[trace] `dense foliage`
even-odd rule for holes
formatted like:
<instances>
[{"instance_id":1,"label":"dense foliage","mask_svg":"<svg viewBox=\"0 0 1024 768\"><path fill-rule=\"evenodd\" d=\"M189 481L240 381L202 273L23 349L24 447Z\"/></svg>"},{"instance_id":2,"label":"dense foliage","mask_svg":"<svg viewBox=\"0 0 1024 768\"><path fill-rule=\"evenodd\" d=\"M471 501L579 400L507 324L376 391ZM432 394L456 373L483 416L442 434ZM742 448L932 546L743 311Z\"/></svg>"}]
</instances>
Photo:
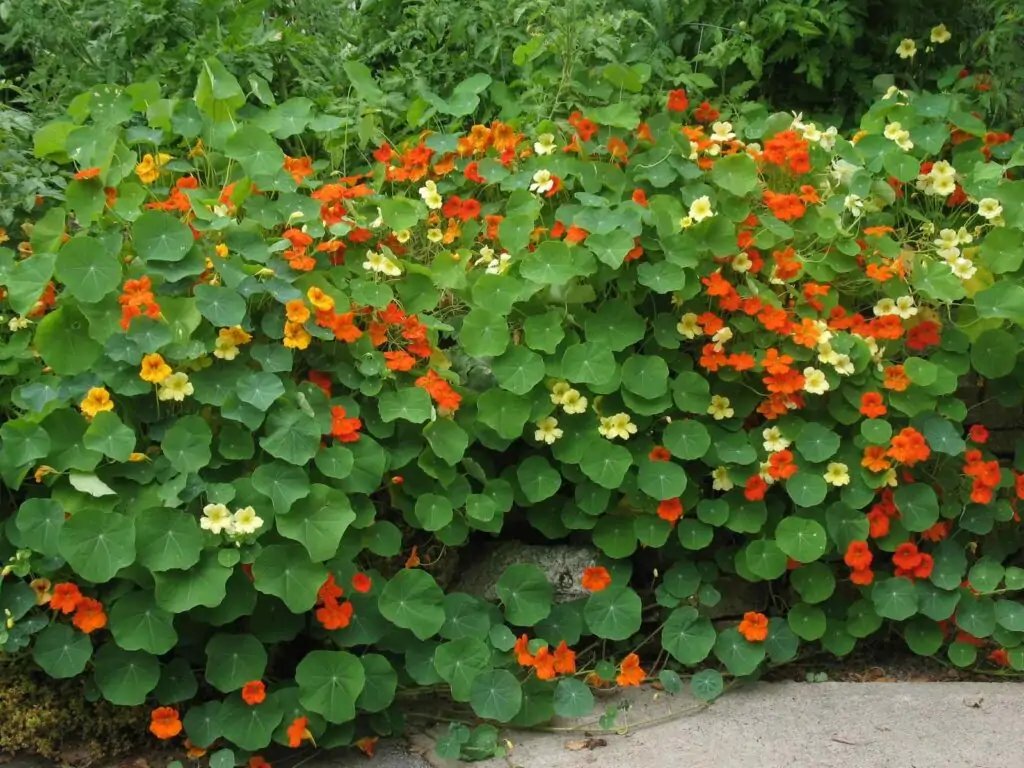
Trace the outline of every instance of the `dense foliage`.
<instances>
[{"instance_id":1,"label":"dense foliage","mask_svg":"<svg viewBox=\"0 0 1024 768\"><path fill-rule=\"evenodd\" d=\"M481 72L407 103L359 61L339 63L352 88L339 113L302 95L277 101L264 79L237 78L216 58L204 58L191 93L148 77L123 88L96 83L34 134L34 156L69 170L60 199L43 195L0 253L0 513L3 520L0 648L115 704L152 706L150 731L160 739L187 738L195 752L225 743L243 756L276 743L360 744L401 727L400 698L442 691L483 721L527 725L591 712L596 687L636 685L650 678L713 700L727 675L743 678L814 648L845 656L863 639L894 632L915 652L966 666L1024 668L1024 562L1017 504L1024 495L1024 456L1006 467L989 451L987 430L969 417L976 393L1019 407L1024 369L1018 362L1024 294L1024 134L989 130L990 90L956 66L935 92L883 83L853 132L735 99L702 99L694 89L664 88L639 64L625 65L579 110L567 94L521 103L518 120L490 119L506 85ZM459 590L445 574L450 553L508 536L591 543L601 555L577 577L589 596L564 603L536 565L511 565L496 584L499 606ZM494 726L454 727L440 752L476 758L498 749ZM740 582L765 586L766 602L715 622L709 612ZM906 62L948 42L948 28L892 46ZM401 102L403 127L382 135L382 114Z\"/></svg>"}]
</instances>

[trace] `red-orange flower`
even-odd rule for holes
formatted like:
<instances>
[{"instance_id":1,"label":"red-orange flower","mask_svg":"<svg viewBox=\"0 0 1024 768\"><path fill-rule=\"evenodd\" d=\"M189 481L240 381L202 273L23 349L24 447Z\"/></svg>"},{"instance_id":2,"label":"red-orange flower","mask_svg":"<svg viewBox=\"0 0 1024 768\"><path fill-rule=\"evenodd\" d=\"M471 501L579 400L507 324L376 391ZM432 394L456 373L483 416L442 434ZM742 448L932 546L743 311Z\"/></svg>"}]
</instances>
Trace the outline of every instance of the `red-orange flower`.
<instances>
[{"instance_id":1,"label":"red-orange flower","mask_svg":"<svg viewBox=\"0 0 1024 768\"><path fill-rule=\"evenodd\" d=\"M738 627L739 633L749 642L753 643L758 642L762 642L767 639L769 626L768 619L765 615L757 612L746 612Z\"/></svg>"},{"instance_id":2,"label":"red-orange flower","mask_svg":"<svg viewBox=\"0 0 1024 768\"><path fill-rule=\"evenodd\" d=\"M332 420L331 435L342 443L349 443L358 441L360 435L358 431L362 426L362 421L358 418L348 418L345 408L341 406L333 406L331 410Z\"/></svg>"},{"instance_id":3,"label":"red-orange flower","mask_svg":"<svg viewBox=\"0 0 1024 768\"><path fill-rule=\"evenodd\" d=\"M891 390L900 392L904 391L909 387L911 383L904 370L904 366L900 365L895 365L885 368L883 387Z\"/></svg>"},{"instance_id":4,"label":"red-orange flower","mask_svg":"<svg viewBox=\"0 0 1024 768\"><path fill-rule=\"evenodd\" d=\"M605 567L598 566L589 567L584 570L581 583L584 589L591 592L599 592L611 585L612 581L611 576Z\"/></svg>"},{"instance_id":5,"label":"red-orange flower","mask_svg":"<svg viewBox=\"0 0 1024 768\"><path fill-rule=\"evenodd\" d=\"M868 545L865 541L852 541L848 546L844 556L844 561L847 566L854 570L865 570L869 568L873 559L873 556Z\"/></svg>"},{"instance_id":6,"label":"red-orange flower","mask_svg":"<svg viewBox=\"0 0 1024 768\"><path fill-rule=\"evenodd\" d=\"M648 458L652 461L658 461L662 462L666 461L670 461L672 456L670 451L666 448L662 446L656 446L648 453Z\"/></svg>"},{"instance_id":7,"label":"red-orange flower","mask_svg":"<svg viewBox=\"0 0 1024 768\"><path fill-rule=\"evenodd\" d=\"M74 176L74 180L88 180L96 178L100 175L101 171L100 167L92 167L78 171Z\"/></svg>"},{"instance_id":8,"label":"red-orange flower","mask_svg":"<svg viewBox=\"0 0 1024 768\"><path fill-rule=\"evenodd\" d=\"M861 397L860 413L868 418L878 418L887 414L887 408L884 404L882 394L875 392L866 392Z\"/></svg>"},{"instance_id":9,"label":"red-orange flower","mask_svg":"<svg viewBox=\"0 0 1024 768\"><path fill-rule=\"evenodd\" d=\"M638 686L642 684L646 677L646 673L640 666L640 661L638 655L634 653L630 653L620 664L620 672L615 679L618 685L623 687Z\"/></svg>"},{"instance_id":10,"label":"red-orange flower","mask_svg":"<svg viewBox=\"0 0 1024 768\"><path fill-rule=\"evenodd\" d=\"M252 755L248 761L248 768L272 768L272 765L261 756L259 755ZM205 750L203 752L205 755Z\"/></svg>"},{"instance_id":11,"label":"red-orange flower","mask_svg":"<svg viewBox=\"0 0 1024 768\"><path fill-rule=\"evenodd\" d=\"M369 757L374 757L375 751L375 747L379 737L375 736L366 736L355 741L354 744L357 748Z\"/></svg>"},{"instance_id":12,"label":"red-orange flower","mask_svg":"<svg viewBox=\"0 0 1024 768\"><path fill-rule=\"evenodd\" d=\"M683 516L684 510L681 499L676 498L661 501L657 508L657 513L658 517L671 523L674 524Z\"/></svg>"},{"instance_id":13,"label":"red-orange flower","mask_svg":"<svg viewBox=\"0 0 1024 768\"><path fill-rule=\"evenodd\" d=\"M689 99L684 89L676 89L668 92L667 110L671 112L682 112L689 108Z\"/></svg>"},{"instance_id":14,"label":"red-orange flower","mask_svg":"<svg viewBox=\"0 0 1024 768\"><path fill-rule=\"evenodd\" d=\"M294 719L287 729L288 742L290 747L295 748L300 747L304 740L312 740L312 735L308 729L309 720L305 715Z\"/></svg>"},{"instance_id":15,"label":"red-orange flower","mask_svg":"<svg viewBox=\"0 0 1024 768\"><path fill-rule=\"evenodd\" d=\"M100 601L90 598L83 597L78 604L71 622L85 634L90 634L94 631L104 628L107 624L107 616Z\"/></svg>"},{"instance_id":16,"label":"red-orange flower","mask_svg":"<svg viewBox=\"0 0 1024 768\"><path fill-rule=\"evenodd\" d=\"M866 569L851 571L850 578L851 582L859 586L868 586L874 581L874 572L868 568Z\"/></svg>"},{"instance_id":17,"label":"red-orange flower","mask_svg":"<svg viewBox=\"0 0 1024 768\"><path fill-rule=\"evenodd\" d=\"M340 604L336 602L329 602L316 610L316 617L325 629L330 630L342 629L349 626L353 613L353 606L351 602L346 600Z\"/></svg>"},{"instance_id":18,"label":"red-orange flower","mask_svg":"<svg viewBox=\"0 0 1024 768\"><path fill-rule=\"evenodd\" d=\"M53 609L58 610L65 615L73 613L78 607L82 600L84 599L77 585L70 583L62 583L53 586L53 594L50 600L49 604Z\"/></svg>"},{"instance_id":19,"label":"red-orange flower","mask_svg":"<svg viewBox=\"0 0 1024 768\"><path fill-rule=\"evenodd\" d=\"M865 450L864 455L861 461L861 465L873 472L883 472L891 467L891 462L886 458L887 454L887 449L883 446L868 446Z\"/></svg>"},{"instance_id":20,"label":"red-orange flower","mask_svg":"<svg viewBox=\"0 0 1024 768\"><path fill-rule=\"evenodd\" d=\"M893 564L901 569L910 571L921 565L922 559L922 553L919 552L917 546L912 542L905 542L897 547L892 557Z\"/></svg>"},{"instance_id":21,"label":"red-orange flower","mask_svg":"<svg viewBox=\"0 0 1024 768\"><path fill-rule=\"evenodd\" d=\"M244 702L251 706L262 703L266 698L266 691L264 683L260 680L247 682L242 689L241 696Z\"/></svg>"},{"instance_id":22,"label":"red-orange flower","mask_svg":"<svg viewBox=\"0 0 1024 768\"><path fill-rule=\"evenodd\" d=\"M177 710L172 707L160 707L153 710L151 714L151 721L149 727L150 732L159 739L164 740L173 738L181 733L183 727Z\"/></svg>"},{"instance_id":23,"label":"red-orange flower","mask_svg":"<svg viewBox=\"0 0 1024 768\"><path fill-rule=\"evenodd\" d=\"M364 573L356 573L352 579L352 586L355 591L361 593L368 593L372 588L372 579Z\"/></svg>"},{"instance_id":24,"label":"red-orange flower","mask_svg":"<svg viewBox=\"0 0 1024 768\"><path fill-rule=\"evenodd\" d=\"M576 663L575 652L569 649L564 639L556 648L553 655L555 672L559 674L576 674Z\"/></svg>"},{"instance_id":25,"label":"red-orange flower","mask_svg":"<svg viewBox=\"0 0 1024 768\"><path fill-rule=\"evenodd\" d=\"M891 444L887 455L899 462L909 467L929 458L931 451L926 442L924 436L912 427L906 427L891 439Z\"/></svg>"}]
</instances>

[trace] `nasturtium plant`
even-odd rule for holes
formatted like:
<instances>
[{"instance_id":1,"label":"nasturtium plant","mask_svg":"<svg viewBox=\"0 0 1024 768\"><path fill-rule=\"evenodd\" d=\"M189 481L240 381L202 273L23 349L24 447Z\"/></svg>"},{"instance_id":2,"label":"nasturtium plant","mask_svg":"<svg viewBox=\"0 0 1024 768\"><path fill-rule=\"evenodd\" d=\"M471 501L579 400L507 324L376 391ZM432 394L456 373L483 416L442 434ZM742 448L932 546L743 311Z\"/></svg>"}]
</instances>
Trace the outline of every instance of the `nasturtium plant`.
<instances>
[{"instance_id":1,"label":"nasturtium plant","mask_svg":"<svg viewBox=\"0 0 1024 768\"><path fill-rule=\"evenodd\" d=\"M277 106L259 77L246 88L218 61L207 60L192 96L164 96L157 84L97 90L41 130L38 151L75 177L0 254L0 505L4 570L0 651L23 654L54 678L80 677L112 704L151 706L153 735L253 754L273 744L367 744L393 728L407 690L429 686L478 719L523 726L590 713L598 687L638 685L650 678L709 702L724 692L723 673L738 678L822 649L841 657L878 632L958 665L1024 666L1024 565L1017 505L1024 496L1024 462L992 404L1017 410L1022 402L1024 135L989 130L971 90L950 79L948 93L884 90L853 133L756 106L645 92L639 79L627 98L534 123L524 116L465 126L492 80L472 75L446 99L427 90L409 107L410 132L384 141L376 116L390 101L368 68L345 64L364 111L357 128L365 160L341 153L354 123L298 96ZM586 554L568 570L515 557L485 584L472 584L471 566L492 564L492 542L570 543ZM498 748L494 725L453 728L441 750L454 756L482 756Z\"/></svg>"}]
</instances>

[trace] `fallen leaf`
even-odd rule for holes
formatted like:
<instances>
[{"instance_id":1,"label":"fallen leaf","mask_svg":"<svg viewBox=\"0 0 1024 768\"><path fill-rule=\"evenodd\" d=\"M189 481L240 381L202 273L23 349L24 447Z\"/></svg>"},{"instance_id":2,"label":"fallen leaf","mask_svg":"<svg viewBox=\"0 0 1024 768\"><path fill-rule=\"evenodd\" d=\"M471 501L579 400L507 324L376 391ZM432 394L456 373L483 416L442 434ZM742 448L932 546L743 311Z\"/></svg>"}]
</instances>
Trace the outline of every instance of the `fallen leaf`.
<instances>
[{"instance_id":1,"label":"fallen leaf","mask_svg":"<svg viewBox=\"0 0 1024 768\"><path fill-rule=\"evenodd\" d=\"M607 741L602 738L586 738L588 739L570 741L565 744L565 748L572 751L589 750L607 746Z\"/></svg>"}]
</instances>

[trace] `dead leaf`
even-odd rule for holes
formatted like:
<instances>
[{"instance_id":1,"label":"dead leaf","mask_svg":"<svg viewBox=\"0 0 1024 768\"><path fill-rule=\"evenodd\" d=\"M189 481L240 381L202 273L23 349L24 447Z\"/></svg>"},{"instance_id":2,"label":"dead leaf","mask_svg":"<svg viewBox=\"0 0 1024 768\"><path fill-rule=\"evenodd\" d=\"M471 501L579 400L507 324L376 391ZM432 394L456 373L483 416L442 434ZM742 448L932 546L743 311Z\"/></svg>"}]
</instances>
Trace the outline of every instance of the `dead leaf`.
<instances>
[{"instance_id":1,"label":"dead leaf","mask_svg":"<svg viewBox=\"0 0 1024 768\"><path fill-rule=\"evenodd\" d=\"M571 751L590 750L607 746L607 741L602 738L586 738L588 739L570 741L565 743L565 748Z\"/></svg>"}]
</instances>

